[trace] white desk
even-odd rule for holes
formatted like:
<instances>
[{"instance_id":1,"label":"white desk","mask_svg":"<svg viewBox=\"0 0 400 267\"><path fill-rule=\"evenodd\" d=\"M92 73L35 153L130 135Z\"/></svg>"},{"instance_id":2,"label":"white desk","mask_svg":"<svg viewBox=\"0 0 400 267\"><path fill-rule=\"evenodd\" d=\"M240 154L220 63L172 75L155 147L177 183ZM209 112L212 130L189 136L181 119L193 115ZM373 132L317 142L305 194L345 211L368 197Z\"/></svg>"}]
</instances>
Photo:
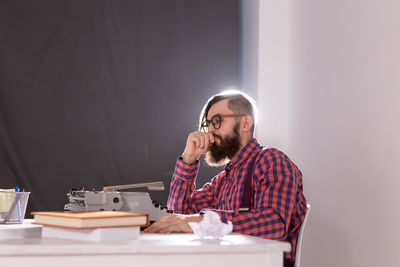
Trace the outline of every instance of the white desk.
<instances>
[{"instance_id":1,"label":"white desk","mask_svg":"<svg viewBox=\"0 0 400 267\"><path fill-rule=\"evenodd\" d=\"M24 225L0 225L0 266L20 266L24 265L32 267L54 266L58 267L69 266L102 267L136 266L191 267L233 266L272 267L283 266L283 251L290 251L290 244L288 243L264 239L245 235L233 234L224 237L218 240L206 239L199 239L191 234L153 234L141 233L138 239L120 242L86 242L57 239L41 238L41 227L30 224L30 220L25 220Z\"/></svg>"}]
</instances>

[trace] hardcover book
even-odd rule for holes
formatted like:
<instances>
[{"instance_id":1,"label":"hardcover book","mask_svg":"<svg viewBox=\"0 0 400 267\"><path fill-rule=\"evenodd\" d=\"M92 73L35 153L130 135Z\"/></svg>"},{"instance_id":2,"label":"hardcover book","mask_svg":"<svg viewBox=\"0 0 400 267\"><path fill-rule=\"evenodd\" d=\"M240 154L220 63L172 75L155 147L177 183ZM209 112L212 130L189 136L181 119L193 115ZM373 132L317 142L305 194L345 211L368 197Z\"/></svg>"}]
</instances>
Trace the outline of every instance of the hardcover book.
<instances>
[{"instance_id":1,"label":"hardcover book","mask_svg":"<svg viewBox=\"0 0 400 267\"><path fill-rule=\"evenodd\" d=\"M140 213L120 211L100 211L70 212L64 211L66 212L33 212L30 214L34 215L34 224L40 224L46 226L58 227L76 229L112 228L121 227L144 227L149 225L149 215L145 213Z\"/></svg>"}]
</instances>

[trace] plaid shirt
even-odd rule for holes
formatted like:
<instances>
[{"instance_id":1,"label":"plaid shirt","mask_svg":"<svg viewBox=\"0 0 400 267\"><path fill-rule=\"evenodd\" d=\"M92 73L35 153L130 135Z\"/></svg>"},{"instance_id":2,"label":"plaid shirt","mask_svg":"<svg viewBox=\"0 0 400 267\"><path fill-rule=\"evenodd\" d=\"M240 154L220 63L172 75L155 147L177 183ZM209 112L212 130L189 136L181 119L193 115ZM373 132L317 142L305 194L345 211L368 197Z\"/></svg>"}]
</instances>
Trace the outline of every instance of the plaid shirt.
<instances>
[{"instance_id":1,"label":"plaid shirt","mask_svg":"<svg viewBox=\"0 0 400 267\"><path fill-rule=\"evenodd\" d=\"M254 139L242 149L238 156L225 166L225 169L199 190L195 190L195 179L198 171L199 161L188 165L180 159L177 161L174 174L172 178L167 207L176 213L185 214L193 214L205 209L217 212L223 222L232 221L234 232L290 242L293 250L289 253L285 253L285 257L294 260L297 237L306 212L306 201L303 194L302 174L295 164L282 152L274 148L264 148ZM250 211L238 213L243 193L244 183L250 160L255 157L254 170L252 182L253 194L252 199L253 207Z\"/></svg>"}]
</instances>

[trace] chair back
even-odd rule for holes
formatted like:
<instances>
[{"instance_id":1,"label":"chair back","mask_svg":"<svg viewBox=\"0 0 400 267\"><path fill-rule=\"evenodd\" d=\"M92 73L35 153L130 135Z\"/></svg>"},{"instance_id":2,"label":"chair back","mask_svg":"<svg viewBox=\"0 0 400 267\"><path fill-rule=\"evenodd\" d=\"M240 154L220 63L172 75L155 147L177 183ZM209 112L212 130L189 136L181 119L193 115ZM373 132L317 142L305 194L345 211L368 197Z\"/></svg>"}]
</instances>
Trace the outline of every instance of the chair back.
<instances>
[{"instance_id":1,"label":"chair back","mask_svg":"<svg viewBox=\"0 0 400 267\"><path fill-rule=\"evenodd\" d=\"M307 204L307 210L304 219L300 228L300 231L299 236L297 241L296 250L296 258L294 267L300 267L301 253L302 242L304 230L307 219L310 212L310 204Z\"/></svg>"}]
</instances>

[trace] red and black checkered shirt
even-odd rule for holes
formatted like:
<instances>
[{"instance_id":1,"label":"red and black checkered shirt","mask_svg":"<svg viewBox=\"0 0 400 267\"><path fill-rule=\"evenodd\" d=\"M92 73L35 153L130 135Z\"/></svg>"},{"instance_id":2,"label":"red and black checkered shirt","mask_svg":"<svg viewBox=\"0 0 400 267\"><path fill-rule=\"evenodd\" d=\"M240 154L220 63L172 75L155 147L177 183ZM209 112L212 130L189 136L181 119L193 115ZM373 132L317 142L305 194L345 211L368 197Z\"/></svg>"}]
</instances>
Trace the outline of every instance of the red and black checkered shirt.
<instances>
[{"instance_id":1,"label":"red and black checkered shirt","mask_svg":"<svg viewBox=\"0 0 400 267\"><path fill-rule=\"evenodd\" d=\"M258 144L255 138L242 149L238 156L225 166L225 170L221 172L199 190L195 190L195 179L198 171L199 161L188 165L179 158L172 178L167 207L176 213L185 214L193 214L205 209L217 211L223 222L232 221L234 232L290 242L292 246L292 251L284 256L289 259L294 260L297 237L306 212L306 202L303 192L302 174L295 164L282 152L274 148L265 148ZM243 189L249 163L255 156L252 184L253 191L252 198L252 210L245 212L239 212Z\"/></svg>"}]
</instances>

